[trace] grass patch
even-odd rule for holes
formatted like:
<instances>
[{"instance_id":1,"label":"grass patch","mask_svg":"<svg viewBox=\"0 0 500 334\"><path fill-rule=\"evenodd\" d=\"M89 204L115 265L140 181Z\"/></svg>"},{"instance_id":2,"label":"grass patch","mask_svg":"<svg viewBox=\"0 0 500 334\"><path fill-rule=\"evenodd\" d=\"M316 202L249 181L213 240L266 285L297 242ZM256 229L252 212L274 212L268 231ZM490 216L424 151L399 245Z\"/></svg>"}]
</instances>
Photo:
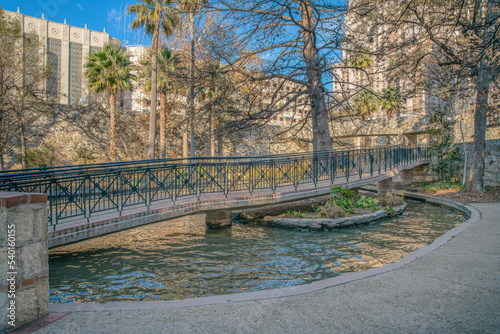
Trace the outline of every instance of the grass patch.
<instances>
[{"instance_id":1,"label":"grass patch","mask_svg":"<svg viewBox=\"0 0 500 334\"><path fill-rule=\"evenodd\" d=\"M434 182L424 181L422 182L417 182L413 184L414 187L419 188L419 191L426 193L433 194L440 193L457 192L464 188L463 187L462 184L454 181L442 181Z\"/></svg>"}]
</instances>

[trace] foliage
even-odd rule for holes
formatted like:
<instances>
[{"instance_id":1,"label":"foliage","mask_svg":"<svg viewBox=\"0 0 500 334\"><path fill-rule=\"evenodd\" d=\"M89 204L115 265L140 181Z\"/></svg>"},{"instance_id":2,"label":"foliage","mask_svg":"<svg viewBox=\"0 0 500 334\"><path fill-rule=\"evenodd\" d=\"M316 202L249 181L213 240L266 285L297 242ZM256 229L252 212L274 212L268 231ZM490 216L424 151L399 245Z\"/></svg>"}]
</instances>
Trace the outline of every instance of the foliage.
<instances>
[{"instance_id":1,"label":"foliage","mask_svg":"<svg viewBox=\"0 0 500 334\"><path fill-rule=\"evenodd\" d=\"M321 208L321 217L334 218L341 218L346 216L347 214L345 210L338 206L335 202L329 201L327 201Z\"/></svg>"},{"instance_id":2,"label":"foliage","mask_svg":"<svg viewBox=\"0 0 500 334\"><path fill-rule=\"evenodd\" d=\"M160 158L166 158L166 137L167 115L167 94L180 92L180 82L176 76L180 69L180 61L179 57L166 47L160 47L157 58L157 83L160 94L160 120L159 124L160 132L160 139L159 143L160 151ZM152 52L149 52L145 59L139 61L139 81L144 84L144 89L149 92L151 91L152 81L152 66L153 68ZM170 127L173 120L169 116Z\"/></svg>"},{"instance_id":3,"label":"foliage","mask_svg":"<svg viewBox=\"0 0 500 334\"><path fill-rule=\"evenodd\" d=\"M27 156L29 148L37 145L46 135L46 130L54 116L53 103L53 97L50 93L53 87L53 81L49 80L51 75L51 69L43 65L41 61L42 54L38 36L28 32L23 34L19 21L9 19L0 7L0 170L5 169L4 158L8 155L12 156L19 155L23 168L27 168Z\"/></svg>"},{"instance_id":4,"label":"foliage","mask_svg":"<svg viewBox=\"0 0 500 334\"><path fill-rule=\"evenodd\" d=\"M353 198L355 197L355 193L352 190L345 188L338 186L340 187L333 187L331 191L331 197L333 197L336 195L340 195L347 198Z\"/></svg>"},{"instance_id":5,"label":"foliage","mask_svg":"<svg viewBox=\"0 0 500 334\"><path fill-rule=\"evenodd\" d=\"M157 83L159 91L163 91L166 93L177 90L178 82L175 72L179 69L181 62L178 55L166 47L160 47L158 52L157 63ZM146 58L139 61L140 70L138 78L144 81L144 89L147 91L151 91L152 59L152 52L148 52Z\"/></svg>"},{"instance_id":6,"label":"foliage","mask_svg":"<svg viewBox=\"0 0 500 334\"><path fill-rule=\"evenodd\" d=\"M305 215L303 212L302 214L300 210L287 210L287 214L288 216L292 216L293 215L295 217L305 217Z\"/></svg>"},{"instance_id":7,"label":"foliage","mask_svg":"<svg viewBox=\"0 0 500 334\"><path fill-rule=\"evenodd\" d=\"M132 90L132 80L136 77L131 73L133 67L128 59L131 55L127 53L124 49L108 44L104 46L102 51L95 51L90 54L86 66L86 71L85 75L88 80L88 85L91 90L97 93L105 91L109 93L109 108L110 114L109 137L109 156L112 161L116 161L118 157L117 147L116 108L116 101L117 93L122 90Z\"/></svg>"},{"instance_id":8,"label":"foliage","mask_svg":"<svg viewBox=\"0 0 500 334\"><path fill-rule=\"evenodd\" d=\"M393 87L386 87L383 91L380 100L380 105L382 109L386 111L388 118L394 116L397 111L402 105L402 100L398 90Z\"/></svg>"},{"instance_id":9,"label":"foliage","mask_svg":"<svg viewBox=\"0 0 500 334\"><path fill-rule=\"evenodd\" d=\"M437 157L437 161L433 161L429 168L433 171L439 174L442 179L449 177L454 173L454 162L460 161L462 157L457 146L454 145L454 140L453 127L456 121L448 115L444 108L438 108L430 115L430 126L426 129L429 139L429 153Z\"/></svg>"},{"instance_id":10,"label":"foliage","mask_svg":"<svg viewBox=\"0 0 500 334\"><path fill-rule=\"evenodd\" d=\"M314 212L321 212L322 207L320 206L316 206L313 202L311 205L311 211Z\"/></svg>"},{"instance_id":11,"label":"foliage","mask_svg":"<svg viewBox=\"0 0 500 334\"><path fill-rule=\"evenodd\" d=\"M93 148L88 145L82 143L82 144L75 145L74 150L74 160L79 163L86 164L95 162L97 160L98 152L96 152Z\"/></svg>"},{"instance_id":12,"label":"foliage","mask_svg":"<svg viewBox=\"0 0 500 334\"><path fill-rule=\"evenodd\" d=\"M331 204L335 203L335 205L339 207L347 213L354 213L354 200L355 194L352 190L340 187L334 187L331 191Z\"/></svg>"},{"instance_id":13,"label":"foliage","mask_svg":"<svg viewBox=\"0 0 500 334\"><path fill-rule=\"evenodd\" d=\"M369 197L367 197L363 195L358 200L356 204L356 207L364 209L373 210L379 210L379 200L375 198Z\"/></svg>"},{"instance_id":14,"label":"foliage","mask_svg":"<svg viewBox=\"0 0 500 334\"><path fill-rule=\"evenodd\" d=\"M364 89L353 99L354 107L358 114L362 116L363 118L370 115L374 114L378 109L379 105L379 101L378 99L371 90Z\"/></svg>"},{"instance_id":15,"label":"foliage","mask_svg":"<svg viewBox=\"0 0 500 334\"><path fill-rule=\"evenodd\" d=\"M412 186L417 187L424 187L433 183L429 181L420 181L418 182L414 182L412 185Z\"/></svg>"},{"instance_id":16,"label":"foliage","mask_svg":"<svg viewBox=\"0 0 500 334\"><path fill-rule=\"evenodd\" d=\"M159 39L160 29L164 32L165 36L169 36L173 33L174 27L178 24L180 17L172 6L173 0L139 0L137 4L132 4L127 7L127 14L135 14L135 18L131 23L131 28L138 29L142 28L145 33L152 36L151 79L151 94L149 132L148 147L148 159L154 159L155 155L156 112L157 100L157 59L159 44ZM161 151L164 153L164 146Z\"/></svg>"},{"instance_id":17,"label":"foliage","mask_svg":"<svg viewBox=\"0 0 500 334\"><path fill-rule=\"evenodd\" d=\"M423 192L426 193L436 193L440 191L445 190L451 191L452 190L457 191L463 189L463 185L457 182L453 181L439 181L441 182L430 183L430 182L419 185L415 185L418 187L421 187Z\"/></svg>"},{"instance_id":18,"label":"foliage","mask_svg":"<svg viewBox=\"0 0 500 334\"><path fill-rule=\"evenodd\" d=\"M353 66L362 70L365 70L370 67L374 64L373 58L370 52L369 48L364 47L359 51L353 54L351 61L352 66Z\"/></svg>"},{"instance_id":19,"label":"foliage","mask_svg":"<svg viewBox=\"0 0 500 334\"><path fill-rule=\"evenodd\" d=\"M103 47L102 51L95 51L89 55L88 62L86 65L86 77L88 80L88 84L90 89L97 93L107 91L117 93L121 90L132 90L132 80L136 77L130 72L134 69L128 58L132 56L127 53L124 49L108 44Z\"/></svg>"},{"instance_id":20,"label":"foliage","mask_svg":"<svg viewBox=\"0 0 500 334\"><path fill-rule=\"evenodd\" d=\"M31 148L27 150L27 168L45 167L52 166L55 159L55 151L53 147L45 146L47 145L43 145L35 148Z\"/></svg>"}]
</instances>

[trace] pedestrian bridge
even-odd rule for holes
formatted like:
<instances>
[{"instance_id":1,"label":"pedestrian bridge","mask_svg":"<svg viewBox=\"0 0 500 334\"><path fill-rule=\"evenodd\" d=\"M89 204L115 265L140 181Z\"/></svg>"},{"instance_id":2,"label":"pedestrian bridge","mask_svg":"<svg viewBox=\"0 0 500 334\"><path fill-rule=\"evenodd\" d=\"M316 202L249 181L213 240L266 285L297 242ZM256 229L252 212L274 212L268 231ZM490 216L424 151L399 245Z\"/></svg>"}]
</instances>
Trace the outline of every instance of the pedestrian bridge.
<instances>
[{"instance_id":1,"label":"pedestrian bridge","mask_svg":"<svg viewBox=\"0 0 500 334\"><path fill-rule=\"evenodd\" d=\"M413 168L429 163L429 156L425 145L387 146L352 150L254 157L199 157L187 160L172 159L57 167L0 172L0 191L10 191L48 194L49 248L87 239L129 228L192 214L234 210L291 201L328 194L332 186L344 186L348 188L355 188L374 183L387 184L387 180L400 173L410 176Z\"/></svg>"}]
</instances>

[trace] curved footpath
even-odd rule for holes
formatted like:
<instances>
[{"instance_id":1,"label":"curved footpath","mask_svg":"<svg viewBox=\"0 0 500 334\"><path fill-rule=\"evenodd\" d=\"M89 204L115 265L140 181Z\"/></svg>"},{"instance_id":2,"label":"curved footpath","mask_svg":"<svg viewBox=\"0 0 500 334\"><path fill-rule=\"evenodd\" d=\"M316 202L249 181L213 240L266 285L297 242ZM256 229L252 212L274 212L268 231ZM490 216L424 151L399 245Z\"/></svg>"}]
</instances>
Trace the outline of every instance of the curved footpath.
<instances>
[{"instance_id":1,"label":"curved footpath","mask_svg":"<svg viewBox=\"0 0 500 334\"><path fill-rule=\"evenodd\" d=\"M184 301L66 305L62 304L51 305L51 312L62 312L70 307L76 310L40 329L35 333L276 333L498 333L500 329L500 203L471 205L481 213L481 220L476 210L472 209L473 218L439 238L431 245L409 254L402 260L386 266L298 287L241 294L201 298ZM61 315L54 313L46 321L52 320Z\"/></svg>"}]
</instances>

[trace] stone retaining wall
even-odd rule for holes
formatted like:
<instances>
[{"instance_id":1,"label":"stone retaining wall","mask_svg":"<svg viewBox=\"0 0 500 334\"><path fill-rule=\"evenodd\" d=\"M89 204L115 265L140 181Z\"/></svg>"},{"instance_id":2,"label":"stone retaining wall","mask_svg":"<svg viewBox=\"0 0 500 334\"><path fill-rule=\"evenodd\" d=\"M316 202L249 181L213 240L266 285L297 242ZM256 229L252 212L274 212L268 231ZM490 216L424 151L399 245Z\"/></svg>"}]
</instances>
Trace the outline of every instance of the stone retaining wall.
<instances>
[{"instance_id":1,"label":"stone retaining wall","mask_svg":"<svg viewBox=\"0 0 500 334\"><path fill-rule=\"evenodd\" d=\"M48 245L47 194L30 194L10 192L0 192L0 332L13 330L32 322L48 314L49 283L48 278Z\"/></svg>"}]
</instances>

